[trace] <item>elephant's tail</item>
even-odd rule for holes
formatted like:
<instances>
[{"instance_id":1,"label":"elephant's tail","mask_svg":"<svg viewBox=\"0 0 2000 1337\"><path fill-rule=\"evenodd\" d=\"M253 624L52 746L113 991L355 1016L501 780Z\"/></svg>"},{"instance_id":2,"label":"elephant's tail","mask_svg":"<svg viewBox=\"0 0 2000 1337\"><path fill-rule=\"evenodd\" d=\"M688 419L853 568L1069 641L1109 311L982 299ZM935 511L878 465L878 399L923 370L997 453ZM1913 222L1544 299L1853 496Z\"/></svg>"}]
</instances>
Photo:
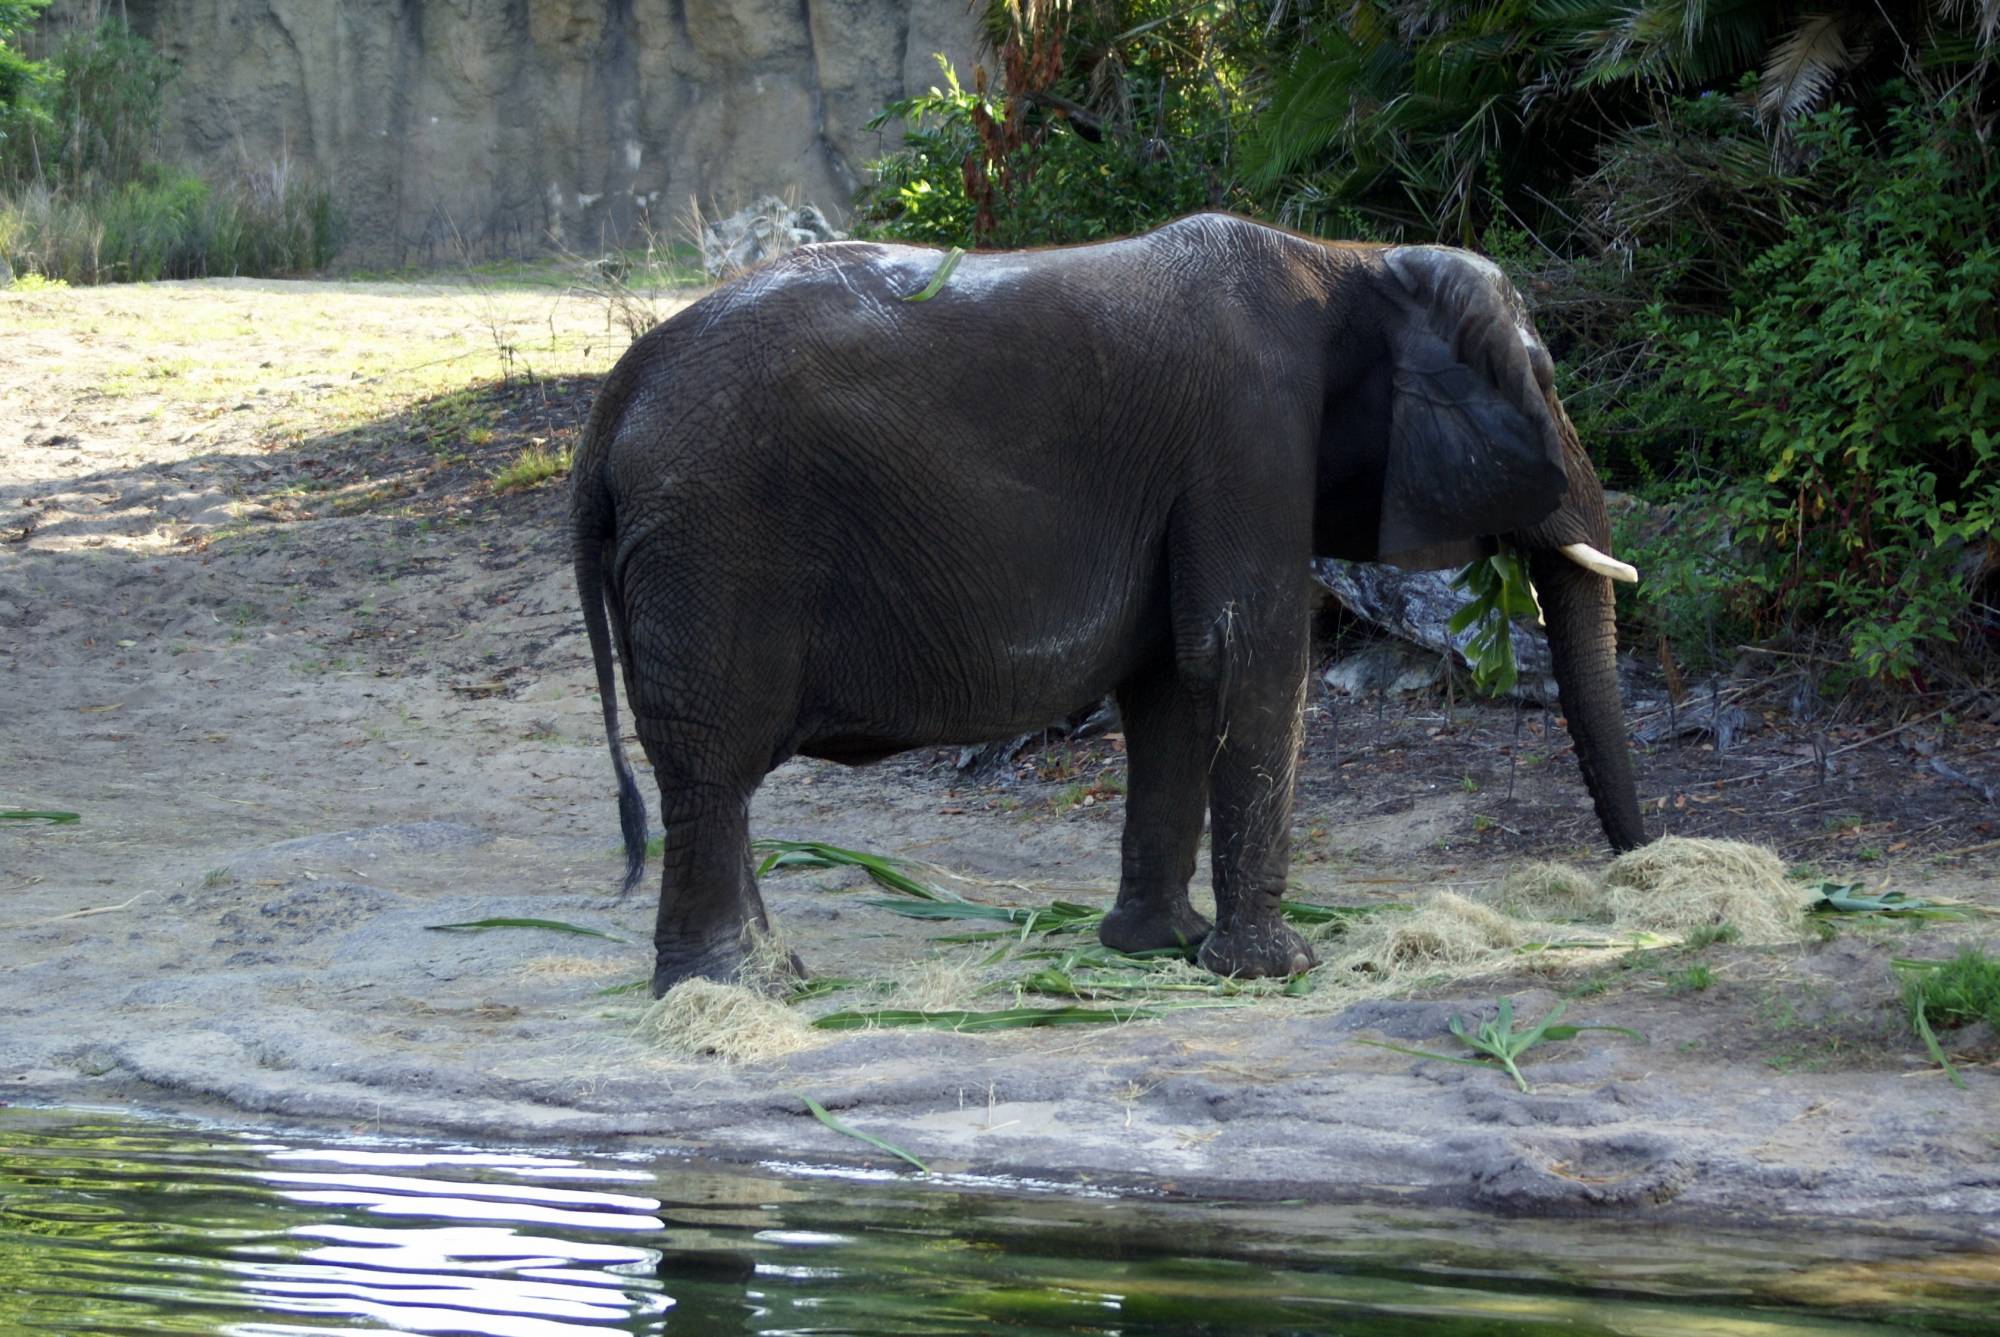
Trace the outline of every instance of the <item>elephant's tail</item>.
<instances>
[{"instance_id":1,"label":"elephant's tail","mask_svg":"<svg viewBox=\"0 0 2000 1337\"><path fill-rule=\"evenodd\" d=\"M618 780L620 821L627 863L620 894L629 892L644 872L647 838L646 814L642 798L620 740L610 618L619 616L620 610L608 608L603 559L608 542L615 536L616 522L610 499L596 470L583 466L573 480L572 537L575 578L595 667L607 742ZM587 459L593 452L578 452Z\"/></svg>"}]
</instances>

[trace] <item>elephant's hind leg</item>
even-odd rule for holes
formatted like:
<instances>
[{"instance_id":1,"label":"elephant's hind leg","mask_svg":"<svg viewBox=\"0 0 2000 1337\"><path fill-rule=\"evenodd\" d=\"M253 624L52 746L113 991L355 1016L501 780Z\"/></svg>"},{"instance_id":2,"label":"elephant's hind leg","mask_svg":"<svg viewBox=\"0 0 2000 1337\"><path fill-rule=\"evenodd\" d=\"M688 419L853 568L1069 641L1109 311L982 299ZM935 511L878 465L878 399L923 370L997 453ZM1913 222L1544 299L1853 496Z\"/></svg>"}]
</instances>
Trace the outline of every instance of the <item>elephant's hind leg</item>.
<instances>
[{"instance_id":1,"label":"elephant's hind leg","mask_svg":"<svg viewBox=\"0 0 2000 1337\"><path fill-rule=\"evenodd\" d=\"M727 982L744 980L756 946L756 936L769 929L766 913L754 881L748 843L748 805L761 774L746 767L702 766L703 744L713 741L686 724L639 716L636 729L659 781L664 832L660 899L654 939L656 961L651 983L655 997L684 980L698 977Z\"/></svg>"},{"instance_id":2,"label":"elephant's hind leg","mask_svg":"<svg viewBox=\"0 0 2000 1337\"><path fill-rule=\"evenodd\" d=\"M1100 927L1100 942L1116 950L1132 952L1168 948L1195 949L1210 931L1210 923L1188 904L1188 887L1195 868L1207 797L1207 710L1185 689L1169 663L1120 687L1117 694L1127 741L1129 768L1126 820L1123 833L1121 880L1116 903Z\"/></svg>"}]
</instances>

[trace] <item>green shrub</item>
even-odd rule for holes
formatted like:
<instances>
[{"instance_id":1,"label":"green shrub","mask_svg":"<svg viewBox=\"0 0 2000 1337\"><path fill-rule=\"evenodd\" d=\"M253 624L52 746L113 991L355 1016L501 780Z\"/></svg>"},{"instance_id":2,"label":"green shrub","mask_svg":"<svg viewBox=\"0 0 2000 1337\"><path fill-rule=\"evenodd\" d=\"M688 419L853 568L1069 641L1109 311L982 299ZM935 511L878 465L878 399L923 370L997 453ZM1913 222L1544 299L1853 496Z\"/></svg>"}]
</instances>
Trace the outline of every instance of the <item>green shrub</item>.
<instances>
[{"instance_id":1,"label":"green shrub","mask_svg":"<svg viewBox=\"0 0 2000 1337\"><path fill-rule=\"evenodd\" d=\"M1733 314L1712 320L1652 313L1659 375L1654 402L1676 420L1660 425L1706 438L1673 489L1688 518L1678 531L1654 543L1640 608L1685 624L1691 613L1753 635L1826 626L1840 638L1856 671L1891 681L1910 676L1924 651L1950 643L1972 595L1956 568L1968 543L1984 543L2000 526L2000 234L2000 172L1956 106L1906 103L1893 109L1879 149L1840 108L1824 114L1802 133L1812 184L1828 204L1790 213L1782 237L1748 266Z\"/></svg>"},{"instance_id":2,"label":"green shrub","mask_svg":"<svg viewBox=\"0 0 2000 1337\"><path fill-rule=\"evenodd\" d=\"M898 238L952 245L1028 246L1130 234L1224 199L1242 55L1261 28L1241 6L1188 6L1181 0L1022 0L987 5L987 35L1002 73L991 87L981 69L967 88L941 56L944 85L890 105L870 124L876 128L898 119L905 126L901 149L870 165L875 180L858 201L864 230Z\"/></svg>"},{"instance_id":3,"label":"green shrub","mask_svg":"<svg viewBox=\"0 0 2000 1337\"><path fill-rule=\"evenodd\" d=\"M940 58L946 85L891 105L871 124L878 127L892 117L908 123L902 151L873 163L875 180L859 204L873 231L900 239L948 245L1022 246L1127 235L1203 207L1208 201L1203 178L1163 152L1153 157L1134 155L1119 145L1091 142L1060 121L1050 123L1033 150L1034 171L1018 175L1013 189L995 211L995 227L983 237L976 226L978 205L965 186L964 162L981 148L972 118L979 107L997 119L1005 116L999 99L963 89L954 70Z\"/></svg>"},{"instance_id":4,"label":"green shrub","mask_svg":"<svg viewBox=\"0 0 2000 1337\"><path fill-rule=\"evenodd\" d=\"M71 28L57 37L43 65L43 75L32 96L25 98L0 150L0 180L15 186L33 182L76 193L132 180L159 160L164 93L174 74L173 65L117 19L107 18L95 26Z\"/></svg>"}]
</instances>

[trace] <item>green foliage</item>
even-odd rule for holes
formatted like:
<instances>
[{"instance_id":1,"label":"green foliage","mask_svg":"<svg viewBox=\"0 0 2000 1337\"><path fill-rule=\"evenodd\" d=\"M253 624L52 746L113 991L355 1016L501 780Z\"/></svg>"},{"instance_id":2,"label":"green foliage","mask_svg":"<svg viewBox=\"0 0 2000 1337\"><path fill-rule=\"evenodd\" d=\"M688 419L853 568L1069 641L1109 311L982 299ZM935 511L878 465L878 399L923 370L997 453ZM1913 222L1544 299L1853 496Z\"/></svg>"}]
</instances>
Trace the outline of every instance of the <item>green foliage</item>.
<instances>
[{"instance_id":1,"label":"green foliage","mask_svg":"<svg viewBox=\"0 0 2000 1337\"><path fill-rule=\"evenodd\" d=\"M40 86L47 76L46 67L21 52L14 44L47 5L50 0L0 0L0 160L7 152L9 135L18 128L15 109L38 107Z\"/></svg>"},{"instance_id":2,"label":"green foliage","mask_svg":"<svg viewBox=\"0 0 2000 1337\"><path fill-rule=\"evenodd\" d=\"M1540 612L1520 553L1504 547L1499 553L1466 566L1453 578L1452 587L1466 591L1469 600L1448 620L1447 631L1454 636L1472 627L1472 633L1464 650L1477 690L1492 695L1504 694L1516 685L1518 674L1512 642L1512 620L1517 617L1538 618Z\"/></svg>"},{"instance_id":3,"label":"green foliage","mask_svg":"<svg viewBox=\"0 0 2000 1337\"><path fill-rule=\"evenodd\" d=\"M1440 4L1433 0L1360 0L1352 5L1300 7L1297 21L1262 53L1269 71L1267 103L1247 139L1250 178L1266 207L1308 223L1329 204L1360 210L1391 230L1470 244L1494 222L1511 217L1555 221L1569 212L1554 204L1608 141L1653 123L1663 93L1726 89L1748 79L1758 120L1779 137L1838 86L1866 96L1903 58L1984 78L1999 35L1991 7L1948 0L1851 0L1810 15L1748 0L1700 4L1677 0L1508 0L1504 3Z\"/></svg>"},{"instance_id":4,"label":"green foliage","mask_svg":"<svg viewBox=\"0 0 2000 1337\"><path fill-rule=\"evenodd\" d=\"M1902 997L1911 1025L1935 1062L1948 1073L1954 1085L1964 1089L1964 1080L1945 1056L1935 1030L1981 1022L2000 1031L2000 962L1973 946L1964 947L1956 957L1942 961L1899 960L1895 964L1900 976Z\"/></svg>"},{"instance_id":5,"label":"green foliage","mask_svg":"<svg viewBox=\"0 0 2000 1337\"><path fill-rule=\"evenodd\" d=\"M988 239L975 236L976 205L964 188L963 162L979 149L971 118L974 107L984 106L998 119L1005 115L998 99L964 90L948 65L944 65L946 86L891 105L874 125L894 116L907 122L903 151L873 164L876 181L859 202L865 220L880 236L967 247L977 240L1003 247L1090 240L1133 233L1199 208L1208 203L1204 178L1171 158L1133 155L1118 144L1091 143L1061 121L1051 122L1034 150L1035 170L1020 183L997 215L997 227Z\"/></svg>"},{"instance_id":6,"label":"green foliage","mask_svg":"<svg viewBox=\"0 0 2000 1337\"><path fill-rule=\"evenodd\" d=\"M904 1149L875 1136L855 1129L836 1118L814 1099L801 1093L800 1098L814 1117L821 1123L838 1134L861 1141L910 1164L920 1173L929 1174L930 1170L926 1164Z\"/></svg>"},{"instance_id":7,"label":"green foliage","mask_svg":"<svg viewBox=\"0 0 2000 1337\"><path fill-rule=\"evenodd\" d=\"M1683 969L1668 976L1667 981L1670 991L1677 993L1700 992L1709 988L1714 980L1713 970L1706 963L1696 962Z\"/></svg>"},{"instance_id":8,"label":"green foliage","mask_svg":"<svg viewBox=\"0 0 2000 1337\"><path fill-rule=\"evenodd\" d=\"M339 224L328 189L300 178L283 161L220 184L170 167L162 161L159 134L172 65L116 19L55 34L48 57L26 79L8 83L8 49L0 46L0 269L81 284L229 275L289 275L322 269L339 246ZM0 0L0 41L7 37L10 6L18 14L22 0Z\"/></svg>"},{"instance_id":9,"label":"green foliage","mask_svg":"<svg viewBox=\"0 0 2000 1337\"><path fill-rule=\"evenodd\" d=\"M864 230L908 240L948 245L1022 246L1129 234L1226 199L1235 120L1242 115L1235 91L1260 28L1252 6L1172 0L1077 0L1072 5L993 5L986 24L1003 74L991 83L980 69L968 88L940 56L943 82L917 97L891 103L871 126L902 122L902 148L871 165L875 182L859 200ZM990 227L981 222L983 188L992 188Z\"/></svg>"},{"instance_id":10,"label":"green foliage","mask_svg":"<svg viewBox=\"0 0 2000 1337\"><path fill-rule=\"evenodd\" d=\"M141 179L75 196L32 185L0 196L0 259L17 272L30 272L76 284L218 276L299 274L323 269L339 246L339 225L330 194L324 187L287 178L276 172L218 187L192 174L155 171Z\"/></svg>"},{"instance_id":11,"label":"green foliage","mask_svg":"<svg viewBox=\"0 0 2000 1337\"><path fill-rule=\"evenodd\" d=\"M82 192L135 180L161 158L159 139L165 91L173 75L173 65L116 19L106 19L95 27L71 27L56 39L32 95L21 100L0 144L0 180L13 187L34 183L65 192Z\"/></svg>"},{"instance_id":12,"label":"green foliage","mask_svg":"<svg viewBox=\"0 0 2000 1337\"><path fill-rule=\"evenodd\" d=\"M491 486L498 492L529 488L567 475L572 464L572 451L568 448L552 449L546 446L532 445L521 450L512 461L491 476Z\"/></svg>"},{"instance_id":13,"label":"green foliage","mask_svg":"<svg viewBox=\"0 0 2000 1337\"><path fill-rule=\"evenodd\" d=\"M603 931L562 921L521 917L493 917L474 921L456 922L424 926L427 930L436 931L475 932L504 928L522 928L598 938L614 942L626 941Z\"/></svg>"},{"instance_id":14,"label":"green foliage","mask_svg":"<svg viewBox=\"0 0 2000 1337\"><path fill-rule=\"evenodd\" d=\"M1186 1006L1169 1004L1157 1009L1119 1004L1107 1008L1065 1007L1023 1007L989 1010L932 1010L884 1009L836 1012L817 1018L812 1024L815 1028L833 1030L896 1028L938 1029L967 1033L1058 1026L1120 1024L1130 1021L1154 1019L1164 1011Z\"/></svg>"},{"instance_id":15,"label":"green foliage","mask_svg":"<svg viewBox=\"0 0 2000 1337\"><path fill-rule=\"evenodd\" d=\"M1569 1039L1587 1031L1610 1031L1644 1042L1644 1036L1628 1028L1605 1025L1557 1025L1567 1005L1559 1000L1542 1019L1518 1031L1514 1029L1511 997L1498 999L1495 1018L1481 1022L1473 1029L1456 1013L1448 1021L1450 1032L1478 1056L1473 1058L1431 1052L1377 1041L1361 1040L1356 1042L1411 1056L1472 1066L1485 1066L1488 1058L1498 1063L1526 1094L1531 1089L1514 1062L1537 1044Z\"/></svg>"},{"instance_id":16,"label":"green foliage","mask_svg":"<svg viewBox=\"0 0 2000 1337\"><path fill-rule=\"evenodd\" d=\"M962 899L943 888L920 882L903 870L908 866L903 860L844 848L821 842L764 838L752 842L752 852L765 856L757 867L755 875L760 878L777 869L805 867L810 868L856 867L881 887L926 902L957 902Z\"/></svg>"},{"instance_id":17,"label":"green foliage","mask_svg":"<svg viewBox=\"0 0 2000 1337\"><path fill-rule=\"evenodd\" d=\"M1876 679L1906 679L1925 652L1951 645L1971 594L1954 569L1967 545L1983 542L2000 524L2000 256L2000 170L1955 105L1894 107L1881 145L1863 134L1852 114L1840 108L1810 121L1798 139L1815 156L1809 181L1828 204L1790 213L1781 238L1746 267L1734 312L1718 319L1654 313L1660 396L1706 438L1708 459L1674 490L1699 517L1675 538L1682 562L1650 567L1641 607L1707 605L1710 617L1749 635L1827 625L1841 640L1857 672Z\"/></svg>"},{"instance_id":18,"label":"green foliage","mask_svg":"<svg viewBox=\"0 0 2000 1337\"><path fill-rule=\"evenodd\" d=\"M1807 907L1809 913L1822 915L1847 914L1896 918L1961 920L1973 917L1974 909L1956 903L1932 901L1911 897L1899 891L1885 891L1872 895L1865 892L1861 883L1837 883L1829 880L1819 882L1815 898Z\"/></svg>"}]
</instances>

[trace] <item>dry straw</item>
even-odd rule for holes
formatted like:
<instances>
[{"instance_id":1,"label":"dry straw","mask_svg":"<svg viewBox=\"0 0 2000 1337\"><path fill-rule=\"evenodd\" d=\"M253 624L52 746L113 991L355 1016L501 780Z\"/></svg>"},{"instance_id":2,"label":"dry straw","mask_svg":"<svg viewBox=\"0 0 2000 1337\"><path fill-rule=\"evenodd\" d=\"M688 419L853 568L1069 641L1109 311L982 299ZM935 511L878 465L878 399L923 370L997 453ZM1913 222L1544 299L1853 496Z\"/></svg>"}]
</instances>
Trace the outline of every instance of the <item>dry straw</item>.
<instances>
[{"instance_id":1,"label":"dry straw","mask_svg":"<svg viewBox=\"0 0 2000 1337\"><path fill-rule=\"evenodd\" d=\"M730 1062L758 1062L779 1058L823 1043L825 1036L789 1005L753 988L696 978L679 983L641 1014L635 1030L672 1056L690 1059L714 1056Z\"/></svg>"},{"instance_id":2,"label":"dry straw","mask_svg":"<svg viewBox=\"0 0 2000 1337\"><path fill-rule=\"evenodd\" d=\"M1773 944L1797 940L1803 932L1810 888L1787 877L1784 865L1767 849L1738 842L1669 836L1615 859L1604 878L1604 898L1615 922L1626 928L1678 934L1726 923L1734 926L1745 943Z\"/></svg>"},{"instance_id":3,"label":"dry straw","mask_svg":"<svg viewBox=\"0 0 2000 1337\"><path fill-rule=\"evenodd\" d=\"M1408 914L1377 914L1349 924L1340 935L1321 939L1320 952L1326 963L1314 976L1319 988L1300 1005L1311 1012L1344 1006L1360 997L1379 996L1519 969L1525 949L1544 953L1543 959L1576 960L1662 938L1677 938L1699 928L1730 924L1743 942L1763 944L1797 941L1804 934L1809 888L1788 878L1782 863L1769 850L1737 842L1668 837L1616 859L1600 878L1565 864L1541 862L1524 864L1504 877L1489 904L1446 889L1431 892Z\"/></svg>"}]
</instances>

